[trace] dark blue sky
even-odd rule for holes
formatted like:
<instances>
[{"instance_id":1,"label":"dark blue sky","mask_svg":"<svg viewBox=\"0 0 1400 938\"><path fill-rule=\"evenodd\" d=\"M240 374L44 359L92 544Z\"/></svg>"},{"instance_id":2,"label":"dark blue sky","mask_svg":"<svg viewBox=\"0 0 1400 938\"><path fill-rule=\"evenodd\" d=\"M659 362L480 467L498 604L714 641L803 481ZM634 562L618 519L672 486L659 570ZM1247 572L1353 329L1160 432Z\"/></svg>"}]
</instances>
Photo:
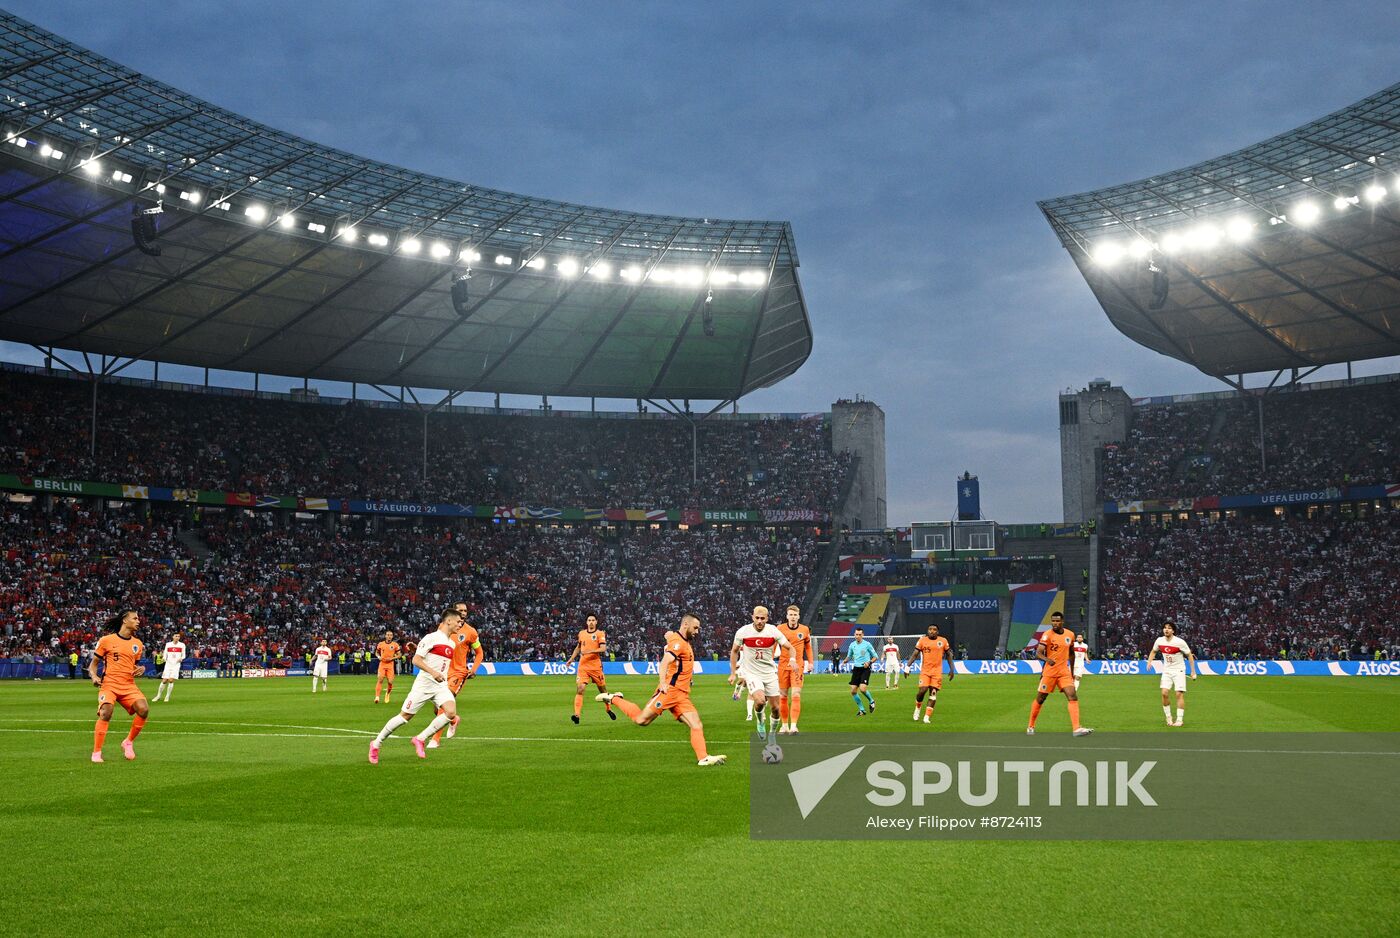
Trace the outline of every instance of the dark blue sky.
<instances>
[{"instance_id":1,"label":"dark blue sky","mask_svg":"<svg viewBox=\"0 0 1400 938\"><path fill-rule=\"evenodd\" d=\"M1230 151L1343 106L1400 79L1400 8L1393 4L1260 2L1069 4L1041 3L513 3L190 2L162 5L111 0L9 0L12 12L161 80L282 129L407 167L509 190L617 208L684 215L788 219L793 223L816 340L814 355L796 377L744 400L747 410L824 410L834 398L864 395L887 411L891 524L950 516L955 474L968 468L983 478L983 513L1007 522L1060 518L1056 393L1102 374L1137 396L1220 389L1210 378L1131 343L1112 328L1034 205L1036 200L1137 178ZM1371 364L1360 373L1396 370L1393 359Z\"/></svg>"}]
</instances>

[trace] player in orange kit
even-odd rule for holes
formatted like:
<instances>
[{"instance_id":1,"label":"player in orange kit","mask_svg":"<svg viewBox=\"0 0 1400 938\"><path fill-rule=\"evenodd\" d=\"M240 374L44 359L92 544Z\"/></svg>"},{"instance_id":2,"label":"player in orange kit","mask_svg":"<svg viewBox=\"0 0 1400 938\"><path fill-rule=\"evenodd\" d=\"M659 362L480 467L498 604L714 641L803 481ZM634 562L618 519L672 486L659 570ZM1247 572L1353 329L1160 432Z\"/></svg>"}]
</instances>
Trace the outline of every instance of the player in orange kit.
<instances>
[{"instance_id":1,"label":"player in orange kit","mask_svg":"<svg viewBox=\"0 0 1400 938\"><path fill-rule=\"evenodd\" d=\"M691 745L701 767L723 764L727 761L726 755L708 755L699 713L689 698L694 670L694 653L690 641L698 632L700 625L698 617L691 613L685 613L676 631L668 631L665 636L665 648L659 668L660 681L656 692L642 709L624 698L622 693L601 693L595 698L601 702L614 704L638 726L648 725L664 712L668 711L689 728Z\"/></svg>"},{"instance_id":2,"label":"player in orange kit","mask_svg":"<svg viewBox=\"0 0 1400 938\"><path fill-rule=\"evenodd\" d=\"M1074 685L1071 663L1075 638L1073 633L1064 628L1062 613L1056 612L1051 614L1051 628L1041 632L1035 655L1044 662L1037 695L1031 709L1027 733L1034 734L1036 721L1044 702L1051 693L1058 689L1064 693L1067 699L1074 736L1086 736L1093 732L1090 728L1081 726L1078 700Z\"/></svg>"},{"instance_id":3,"label":"player in orange kit","mask_svg":"<svg viewBox=\"0 0 1400 938\"><path fill-rule=\"evenodd\" d=\"M940 636L937 624L930 624L926 636L920 638L905 663L910 668L916 656L921 656L921 670L913 717L915 721L919 720L921 705L927 695L928 701L923 717L923 723L929 723L942 682L944 658L951 650L948 640ZM956 675L951 665L948 672L950 680Z\"/></svg>"},{"instance_id":4,"label":"player in orange kit","mask_svg":"<svg viewBox=\"0 0 1400 938\"><path fill-rule=\"evenodd\" d=\"M379 704L381 687L387 684L387 690L384 696L384 703L390 702L392 693L395 664L395 660L400 652L400 645L394 641L394 634L392 630L386 630L383 640L376 647L376 654L379 660L374 702Z\"/></svg>"},{"instance_id":5,"label":"player in orange kit","mask_svg":"<svg viewBox=\"0 0 1400 938\"><path fill-rule=\"evenodd\" d=\"M602 656L607 650L606 632L598 627L598 618L594 615L589 615L586 620L586 628L578 633L576 646L566 661L566 666L577 658L579 663L576 678L576 693L571 721L575 724L579 724L584 693L589 683L594 684L603 695L607 693L606 680L602 665ZM604 702L609 718L616 721L616 714L609 703Z\"/></svg>"},{"instance_id":6,"label":"player in orange kit","mask_svg":"<svg viewBox=\"0 0 1400 938\"><path fill-rule=\"evenodd\" d=\"M474 677L484 658L484 651L477 630L466 622L467 606L465 602L456 602L452 608L460 618L460 626L451 636L453 651L448 673L448 686L455 699L465 682ZM453 738L460 722L460 711L453 714L446 731L447 739ZM427 744L426 748L439 748L443 730L439 730ZM467 651L472 650L473 658L471 665L467 664ZM442 713L443 709L439 707L437 713Z\"/></svg>"},{"instance_id":7,"label":"player in orange kit","mask_svg":"<svg viewBox=\"0 0 1400 938\"><path fill-rule=\"evenodd\" d=\"M149 714L149 706L145 696L135 684L135 679L145 672L140 660L144 654L144 643L135 636L141 621L135 610L116 613L107 623L108 632L96 644L89 666L89 675L94 685L99 687L98 711L91 762L103 763L102 749L115 704L120 704L132 717L131 729L121 746L126 760L135 760L134 741L141 731ZM97 671L99 658L105 663L104 675L99 679Z\"/></svg>"},{"instance_id":8,"label":"player in orange kit","mask_svg":"<svg viewBox=\"0 0 1400 938\"><path fill-rule=\"evenodd\" d=\"M780 726L778 734L797 734L801 705L801 694L805 674L815 670L815 654L809 627L799 622L800 608L796 605L788 605L784 622L777 627L793 646L798 667L793 667L788 657L784 657L779 661L778 680L780 699Z\"/></svg>"}]
</instances>

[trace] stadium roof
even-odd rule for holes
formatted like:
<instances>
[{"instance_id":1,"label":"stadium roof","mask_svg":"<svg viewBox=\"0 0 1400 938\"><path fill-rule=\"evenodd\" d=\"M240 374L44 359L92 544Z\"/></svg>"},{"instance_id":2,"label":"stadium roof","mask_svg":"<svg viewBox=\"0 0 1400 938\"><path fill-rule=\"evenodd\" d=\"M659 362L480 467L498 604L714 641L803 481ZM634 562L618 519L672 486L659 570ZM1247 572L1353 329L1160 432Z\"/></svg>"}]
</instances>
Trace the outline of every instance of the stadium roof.
<instances>
[{"instance_id":1,"label":"stadium roof","mask_svg":"<svg viewBox=\"0 0 1400 938\"><path fill-rule=\"evenodd\" d=\"M0 339L122 357L225 369L387 385L530 394L718 400L735 398L792 374L810 355L812 338L787 222L702 219L637 214L521 196L397 168L282 133L145 77L8 14L0 15ZM137 249L132 230L133 210L162 201L156 257ZM457 314L450 288L468 266L471 276Z\"/></svg>"},{"instance_id":2,"label":"stadium roof","mask_svg":"<svg viewBox=\"0 0 1400 938\"><path fill-rule=\"evenodd\" d=\"M1264 371L1298 369L1400 354L1400 87L1399 83L1353 105L1297 129L1227 155L1139 181L1038 203L1115 326L1134 341L1219 377Z\"/></svg>"}]
</instances>

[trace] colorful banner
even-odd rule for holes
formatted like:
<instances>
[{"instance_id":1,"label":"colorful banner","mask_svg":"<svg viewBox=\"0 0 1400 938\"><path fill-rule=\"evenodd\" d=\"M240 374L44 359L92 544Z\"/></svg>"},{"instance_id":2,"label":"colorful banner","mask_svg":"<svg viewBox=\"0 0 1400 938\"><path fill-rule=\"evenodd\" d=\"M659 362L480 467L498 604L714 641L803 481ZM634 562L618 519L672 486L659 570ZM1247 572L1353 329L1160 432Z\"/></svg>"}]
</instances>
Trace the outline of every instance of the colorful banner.
<instances>
[{"instance_id":1,"label":"colorful banner","mask_svg":"<svg viewBox=\"0 0 1400 938\"><path fill-rule=\"evenodd\" d=\"M1204 496L1169 499L1143 499L1104 502L1104 514L1149 513L1184 511L1207 511L1291 505L1304 505L1343 501L1373 500L1400 497L1400 484L1389 483L1380 485L1325 487L1302 491L1223 496Z\"/></svg>"},{"instance_id":2,"label":"colorful banner","mask_svg":"<svg viewBox=\"0 0 1400 938\"><path fill-rule=\"evenodd\" d=\"M426 504L404 501L375 501L303 496L276 496L157 486L44 479L0 473L0 489L59 495L157 501L220 506L373 515L455 517L525 521L530 520L649 522L683 523L689 525L708 523L778 524L827 521L829 513L805 509L759 511L750 509L729 510L610 508L579 508L446 504Z\"/></svg>"}]
</instances>

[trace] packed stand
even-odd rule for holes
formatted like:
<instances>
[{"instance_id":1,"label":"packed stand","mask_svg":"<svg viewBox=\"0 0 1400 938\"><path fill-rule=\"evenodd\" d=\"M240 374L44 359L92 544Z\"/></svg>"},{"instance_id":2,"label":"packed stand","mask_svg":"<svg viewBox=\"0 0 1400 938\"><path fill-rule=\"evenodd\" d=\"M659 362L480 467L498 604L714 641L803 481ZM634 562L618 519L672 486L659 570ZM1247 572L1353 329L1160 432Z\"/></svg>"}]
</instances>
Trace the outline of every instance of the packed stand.
<instances>
[{"instance_id":1,"label":"packed stand","mask_svg":"<svg viewBox=\"0 0 1400 938\"><path fill-rule=\"evenodd\" d=\"M1327 658L1388 655L1400 650L1400 622L1394 615L1400 607L1400 512L1367 519L1238 519L1213 523L1191 522L1164 528L1128 526L1109 539L1099 605L1100 653L1124 658L1146 653L1165 621L1174 621L1199 658L1264 657Z\"/></svg>"},{"instance_id":2,"label":"packed stand","mask_svg":"<svg viewBox=\"0 0 1400 938\"><path fill-rule=\"evenodd\" d=\"M1171 498L1302 490L1329 486L1385 484L1400 481L1400 425L1394 418L1400 411L1400 380L1315 391L1280 391L1263 396L1266 465L1260 466L1258 396L1237 396L1222 400L1135 407L1128 441L1103 448L1102 494L1107 499Z\"/></svg>"},{"instance_id":3,"label":"packed stand","mask_svg":"<svg viewBox=\"0 0 1400 938\"><path fill-rule=\"evenodd\" d=\"M355 404L317 404L104 383L99 392L96 454L90 455L91 385L81 381L0 371L0 396L8 402L0 417L0 472L78 480L161 485L254 493L477 504L524 504L568 507L833 509L850 460L832 452L830 428L824 419L708 420L698 428L698 481L693 480L691 425L676 419L631 419L438 413L427 418L428 480L423 479L424 418L419 412Z\"/></svg>"}]
</instances>

